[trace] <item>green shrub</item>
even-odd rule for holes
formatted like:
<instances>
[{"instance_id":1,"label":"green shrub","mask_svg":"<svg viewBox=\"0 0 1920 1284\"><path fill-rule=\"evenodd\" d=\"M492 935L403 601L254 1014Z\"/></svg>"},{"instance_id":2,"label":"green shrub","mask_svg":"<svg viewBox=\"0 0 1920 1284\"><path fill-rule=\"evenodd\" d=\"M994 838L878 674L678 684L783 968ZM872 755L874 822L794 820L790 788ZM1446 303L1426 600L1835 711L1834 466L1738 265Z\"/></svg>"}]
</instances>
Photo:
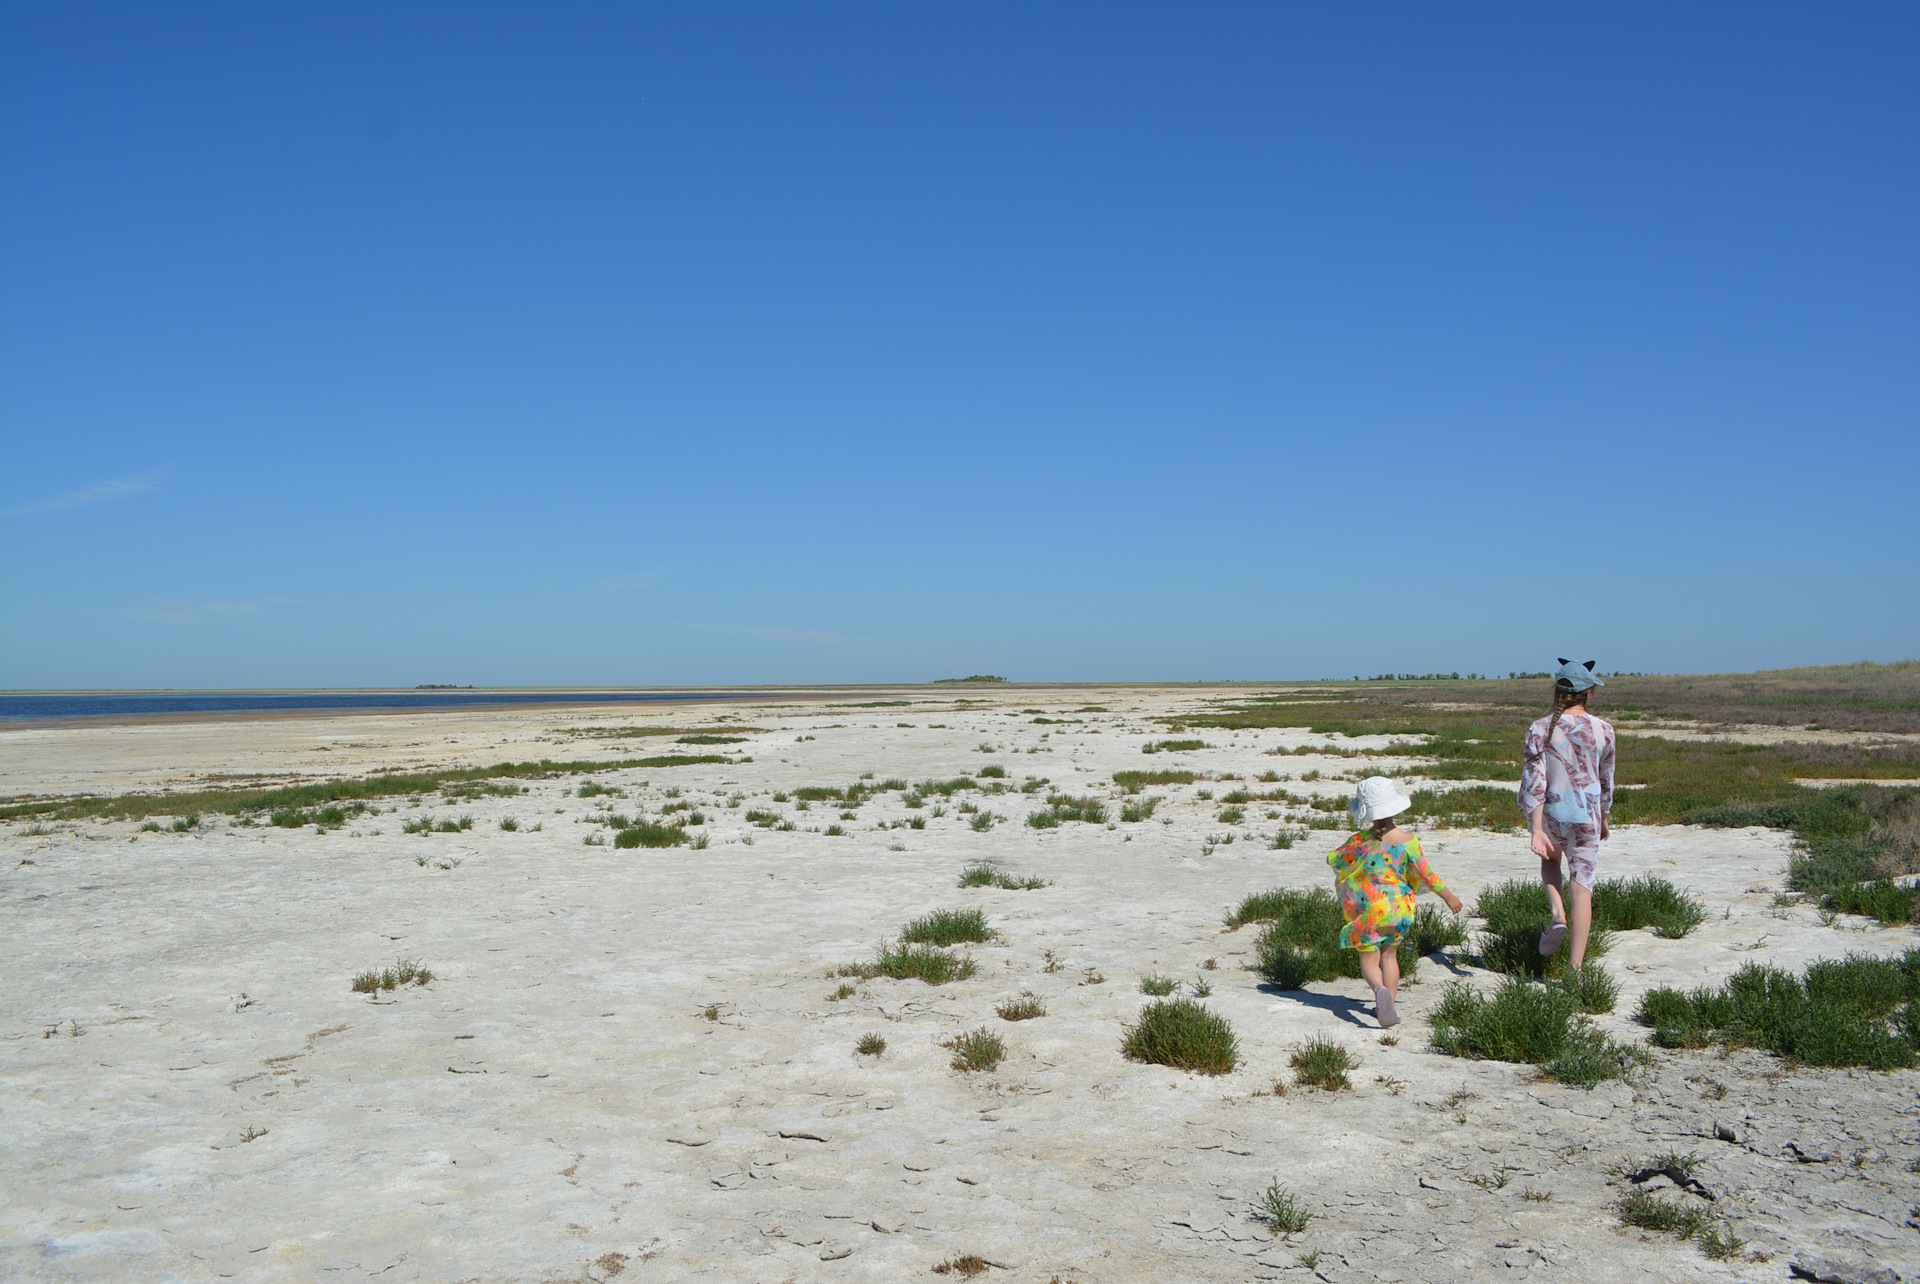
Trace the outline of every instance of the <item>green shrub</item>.
<instances>
[{"instance_id":1,"label":"green shrub","mask_svg":"<svg viewBox=\"0 0 1920 1284\"><path fill-rule=\"evenodd\" d=\"M1160 785L1178 785L1191 784L1195 778L1195 773L1189 770L1166 770L1162 771L1122 771L1114 773L1113 780L1119 786L1133 792L1145 786Z\"/></svg>"},{"instance_id":2,"label":"green shrub","mask_svg":"<svg viewBox=\"0 0 1920 1284\"><path fill-rule=\"evenodd\" d=\"M1570 968L1562 975L1561 986L1573 1000L1578 1010L1588 1014L1603 1014L1613 1011L1618 999L1618 982L1605 971L1601 964L1589 962L1577 972Z\"/></svg>"},{"instance_id":3,"label":"green shrub","mask_svg":"<svg viewBox=\"0 0 1920 1284\"><path fill-rule=\"evenodd\" d=\"M662 825L642 820L627 827L619 829L614 840L615 848L664 848L687 843L688 837L684 828L676 825Z\"/></svg>"},{"instance_id":4,"label":"green shrub","mask_svg":"<svg viewBox=\"0 0 1920 1284\"><path fill-rule=\"evenodd\" d=\"M883 946L874 966L875 974L894 979L919 978L932 986L970 978L978 968L972 957L958 956L931 944L904 944Z\"/></svg>"},{"instance_id":5,"label":"green shrub","mask_svg":"<svg viewBox=\"0 0 1920 1284\"><path fill-rule=\"evenodd\" d=\"M1024 993L1019 998L1008 1000L996 1005L996 1014L1003 1019L1012 1022L1038 1018L1048 1013L1043 1001L1030 993Z\"/></svg>"},{"instance_id":6,"label":"green shrub","mask_svg":"<svg viewBox=\"0 0 1920 1284\"><path fill-rule=\"evenodd\" d=\"M1000 1036L987 1028L982 1027L955 1037L943 1045L953 1050L952 1068L965 1072L988 1070L995 1068L1005 1057L1005 1046Z\"/></svg>"},{"instance_id":7,"label":"green shrub","mask_svg":"<svg viewBox=\"0 0 1920 1284\"><path fill-rule=\"evenodd\" d=\"M1345 1047L1324 1036L1317 1035L1310 1038L1290 1055L1289 1064L1295 1070L1296 1084L1334 1091L1352 1089L1348 1072L1358 1068L1359 1063Z\"/></svg>"},{"instance_id":8,"label":"green shrub","mask_svg":"<svg viewBox=\"0 0 1920 1284\"><path fill-rule=\"evenodd\" d=\"M1050 885L1048 881L1037 877L1020 878L1006 873L985 862L978 862L963 869L958 885L962 887L983 887L990 886L1008 890L1037 890Z\"/></svg>"},{"instance_id":9,"label":"green shrub","mask_svg":"<svg viewBox=\"0 0 1920 1284\"><path fill-rule=\"evenodd\" d=\"M1306 1231L1312 1216L1302 1207L1297 1198L1289 1189L1281 1185L1276 1178L1260 1198L1259 1215L1282 1237Z\"/></svg>"},{"instance_id":10,"label":"green shrub","mask_svg":"<svg viewBox=\"0 0 1920 1284\"><path fill-rule=\"evenodd\" d=\"M1194 1000L1183 998L1158 999L1145 1007L1134 1024L1125 1028L1122 1047L1127 1058L1207 1074L1229 1073L1238 1062L1237 1040L1228 1021Z\"/></svg>"},{"instance_id":11,"label":"green shrub","mask_svg":"<svg viewBox=\"0 0 1920 1284\"><path fill-rule=\"evenodd\" d=\"M1162 997L1172 994L1177 987L1177 983L1173 978L1157 973L1149 973L1141 978L1138 987L1141 993L1151 996Z\"/></svg>"},{"instance_id":12,"label":"green shrub","mask_svg":"<svg viewBox=\"0 0 1920 1284\"><path fill-rule=\"evenodd\" d=\"M1559 987L1534 985L1519 975L1508 974L1491 999L1479 995L1462 982L1450 985L1431 1016L1434 1045L1450 1055L1539 1065L1554 1080L1590 1088L1603 1079L1621 1077L1645 1052L1611 1041L1581 1014L1576 996Z\"/></svg>"},{"instance_id":13,"label":"green shrub","mask_svg":"<svg viewBox=\"0 0 1920 1284\"><path fill-rule=\"evenodd\" d=\"M1593 892L1593 925L1596 930L1623 931L1652 927L1663 937L1674 939L1686 936L1705 920L1705 910L1700 900L1680 893L1667 879L1643 875L1635 877L1598 880Z\"/></svg>"},{"instance_id":14,"label":"green shrub","mask_svg":"<svg viewBox=\"0 0 1920 1284\"><path fill-rule=\"evenodd\" d=\"M1120 818L1123 823L1139 823L1150 819L1154 814L1160 801L1159 797L1148 797L1135 802L1122 802Z\"/></svg>"},{"instance_id":15,"label":"green shrub","mask_svg":"<svg viewBox=\"0 0 1920 1284\"><path fill-rule=\"evenodd\" d=\"M1700 1047L1716 1041L1734 1047L1757 1047L1801 1063L1834 1067L1857 1066L1883 1070L1915 1066L1920 1037L1915 1018L1915 1000L1920 997L1920 949L1911 949L1896 959L1855 954L1811 964L1800 978L1780 969L1752 962L1744 966L1720 989L1702 988L1685 993L1666 987L1646 993L1635 1017L1653 1029L1652 1042L1666 1047Z\"/></svg>"},{"instance_id":16,"label":"green shrub","mask_svg":"<svg viewBox=\"0 0 1920 1284\"><path fill-rule=\"evenodd\" d=\"M1143 748L1143 753L1150 754L1165 752L1175 752L1204 749L1209 747L1203 741L1195 739L1170 739L1146 744Z\"/></svg>"},{"instance_id":17,"label":"green shrub","mask_svg":"<svg viewBox=\"0 0 1920 1284\"><path fill-rule=\"evenodd\" d=\"M901 941L947 946L959 943L984 942L997 934L986 925L983 911L977 908L936 910L910 921L901 932Z\"/></svg>"}]
</instances>

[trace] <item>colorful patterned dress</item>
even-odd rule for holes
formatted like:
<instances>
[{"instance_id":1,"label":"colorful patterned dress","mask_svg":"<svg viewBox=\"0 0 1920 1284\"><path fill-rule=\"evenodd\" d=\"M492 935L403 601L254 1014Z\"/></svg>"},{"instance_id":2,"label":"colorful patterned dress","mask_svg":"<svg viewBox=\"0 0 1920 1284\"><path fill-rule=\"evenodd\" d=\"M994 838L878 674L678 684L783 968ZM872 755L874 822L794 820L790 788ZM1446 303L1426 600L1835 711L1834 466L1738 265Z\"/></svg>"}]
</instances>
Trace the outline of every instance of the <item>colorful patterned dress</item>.
<instances>
[{"instance_id":1,"label":"colorful patterned dress","mask_svg":"<svg viewBox=\"0 0 1920 1284\"><path fill-rule=\"evenodd\" d=\"M1369 833L1357 831L1344 845L1327 855L1347 922L1340 935L1341 946L1371 952L1397 943L1411 927L1415 916L1415 895L1421 888L1437 893L1446 889L1443 881L1425 862L1419 838L1410 834L1404 843L1386 845Z\"/></svg>"},{"instance_id":2,"label":"colorful patterned dress","mask_svg":"<svg viewBox=\"0 0 1920 1284\"><path fill-rule=\"evenodd\" d=\"M1553 842L1566 854L1574 881L1591 890L1596 876L1600 829L1611 808L1614 793L1615 735L1611 724L1590 714L1567 712L1554 729L1551 745L1547 740L1551 717L1542 717L1532 724L1527 735L1522 778L1517 800L1523 816L1544 807L1543 821Z\"/></svg>"}]
</instances>

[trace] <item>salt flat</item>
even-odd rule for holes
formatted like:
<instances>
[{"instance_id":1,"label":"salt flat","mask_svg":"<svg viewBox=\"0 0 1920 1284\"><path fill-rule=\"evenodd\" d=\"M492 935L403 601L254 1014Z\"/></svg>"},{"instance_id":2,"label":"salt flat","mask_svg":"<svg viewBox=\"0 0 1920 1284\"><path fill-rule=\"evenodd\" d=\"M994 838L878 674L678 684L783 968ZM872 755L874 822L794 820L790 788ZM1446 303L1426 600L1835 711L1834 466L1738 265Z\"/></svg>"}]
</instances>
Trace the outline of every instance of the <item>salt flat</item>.
<instances>
[{"instance_id":1,"label":"salt flat","mask_svg":"<svg viewBox=\"0 0 1920 1284\"><path fill-rule=\"evenodd\" d=\"M1213 776L1365 771L1365 759L1267 754L1301 745L1380 746L1294 730L1206 734L1207 750L1142 755L1193 694L1121 690L863 707L847 704L412 714L0 732L0 779L11 793L182 785L212 775L298 776L525 758L592 759L717 750L569 733L636 722L707 727L723 716L763 730L716 749L747 761L527 780L520 797L388 804L328 834L207 820L194 833L141 833L130 823L72 822L5 833L4 1048L0 1048L4 1267L10 1279L903 1281L969 1253L991 1262L987 1278L1031 1281L1448 1280L1532 1270L1549 1279L1785 1279L1796 1257L1920 1273L1920 1241L1906 1219L1920 1195L1917 1075L1787 1069L1763 1054L1661 1053L1653 1070L1590 1092L1542 1082L1531 1067L1450 1059L1427 1047L1425 1016L1449 980L1492 981L1463 962L1429 959L1404 997L1397 1044L1382 1045L1359 981L1273 992L1248 971L1255 931L1225 932L1221 917L1249 891L1326 883L1327 830L1275 851L1264 806L1223 826L1216 780L1149 789L1165 800L1150 821L1028 828L1031 777L1069 794L1111 794L1113 771L1183 767ZM1606 961L1624 991L1608 1030L1639 1040L1630 1012L1648 987L1718 983L1749 959L1782 963L1908 948L1917 934L1775 905L1787 844L1773 832L1629 827L1604 848L1602 875L1659 873L1703 898L1710 920L1684 940L1623 933ZM1213 1078L1125 1061L1118 1046L1146 971L1205 981L1242 1042L1239 1069ZM1618 1227L1616 1165L1669 1149L1698 1152L1715 1207L1750 1242L1751 1257L1712 1263L1689 1244ZM946 987L874 978L839 1000L832 975L931 908L981 906L1000 937L971 949L979 974ZM843 820L829 804L774 803L774 793L875 777L946 778L1001 764L1009 792L932 797L916 812L892 791ZM1434 829L1428 854L1462 896L1535 868L1519 836ZM586 846L599 807L658 817L673 786L704 815L708 848ZM1352 1092L1271 1091L1302 1039L1335 1036L1363 1059ZM992 1073L956 1072L941 1041L985 1024L1004 1036L1009 1057ZM1299 1193L1315 1220L1287 1241L1252 1216L1258 1194L1276 1180ZM433 969L431 985L356 995L350 978L405 956ZM1051 884L1029 892L957 887L960 869L982 859ZM1046 1017L1008 1024L993 1005L1027 991L1045 1001ZM403 821L471 816L466 832L404 835ZM1005 820L977 833L957 805L967 799ZM1343 797L1350 785L1323 779L1286 788ZM752 809L777 811L793 830L749 825ZM614 800L573 795L587 780L623 790ZM853 1053L869 1031L888 1042L878 1059Z\"/></svg>"}]
</instances>

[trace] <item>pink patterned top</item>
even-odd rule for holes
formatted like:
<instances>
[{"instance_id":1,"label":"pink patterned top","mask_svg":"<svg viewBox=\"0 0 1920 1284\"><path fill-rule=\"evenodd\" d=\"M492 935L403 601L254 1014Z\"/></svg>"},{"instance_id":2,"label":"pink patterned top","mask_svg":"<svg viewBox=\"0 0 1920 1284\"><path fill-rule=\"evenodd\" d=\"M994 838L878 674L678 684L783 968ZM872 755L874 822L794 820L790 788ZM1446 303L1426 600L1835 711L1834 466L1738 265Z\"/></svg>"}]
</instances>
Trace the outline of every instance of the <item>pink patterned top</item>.
<instances>
[{"instance_id":1,"label":"pink patterned top","mask_svg":"<svg viewBox=\"0 0 1920 1284\"><path fill-rule=\"evenodd\" d=\"M1526 739L1525 759L1517 800L1522 814L1530 814L1534 808L1544 806L1546 818L1563 827L1579 824L1597 824L1610 813L1614 793L1615 733L1610 723L1590 714L1570 710L1561 717L1550 746L1546 742L1551 716L1539 718L1530 726Z\"/></svg>"}]
</instances>

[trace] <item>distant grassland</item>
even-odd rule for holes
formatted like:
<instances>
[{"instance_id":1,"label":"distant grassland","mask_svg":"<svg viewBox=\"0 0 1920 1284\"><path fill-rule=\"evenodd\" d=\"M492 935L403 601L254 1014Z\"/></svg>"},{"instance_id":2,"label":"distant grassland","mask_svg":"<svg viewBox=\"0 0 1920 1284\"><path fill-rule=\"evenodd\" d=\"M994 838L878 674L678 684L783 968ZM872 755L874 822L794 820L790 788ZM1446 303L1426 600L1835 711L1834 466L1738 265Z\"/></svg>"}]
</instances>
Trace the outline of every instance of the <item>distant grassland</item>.
<instances>
[{"instance_id":1,"label":"distant grassland","mask_svg":"<svg viewBox=\"0 0 1920 1284\"><path fill-rule=\"evenodd\" d=\"M1728 676L1610 677L1591 702L1595 713L1614 722L1619 733L1618 784L1615 823L1675 823L1702 809L1798 801L1810 791L1796 779L1920 779L1920 746L1910 742L1842 744L1790 739L1774 745L1678 740L1651 728L1635 733L1636 723L1686 721L1709 733L1741 724L1864 732L1920 734L1920 660L1890 665L1865 664ZM1435 760L1394 773L1447 780L1518 780L1527 724L1551 709L1551 681L1536 679L1356 683L1226 701L1211 710L1161 718L1170 729L1286 727L1347 736L1432 737L1387 747L1385 756ZM1413 813L1505 828L1520 823L1511 788L1469 787L1449 791L1417 790Z\"/></svg>"},{"instance_id":2,"label":"distant grassland","mask_svg":"<svg viewBox=\"0 0 1920 1284\"><path fill-rule=\"evenodd\" d=\"M323 803L422 793L437 790L445 784L488 779L589 773L628 768L662 768L733 761L719 754L686 755L682 754L599 762L542 760L404 774L384 774L356 780L339 779L270 788L217 789L159 794L140 794L27 801L0 808L0 820L32 816L71 819L95 816L116 819L142 819L156 815L184 815L194 812L237 814L250 811L308 807Z\"/></svg>"}]
</instances>

